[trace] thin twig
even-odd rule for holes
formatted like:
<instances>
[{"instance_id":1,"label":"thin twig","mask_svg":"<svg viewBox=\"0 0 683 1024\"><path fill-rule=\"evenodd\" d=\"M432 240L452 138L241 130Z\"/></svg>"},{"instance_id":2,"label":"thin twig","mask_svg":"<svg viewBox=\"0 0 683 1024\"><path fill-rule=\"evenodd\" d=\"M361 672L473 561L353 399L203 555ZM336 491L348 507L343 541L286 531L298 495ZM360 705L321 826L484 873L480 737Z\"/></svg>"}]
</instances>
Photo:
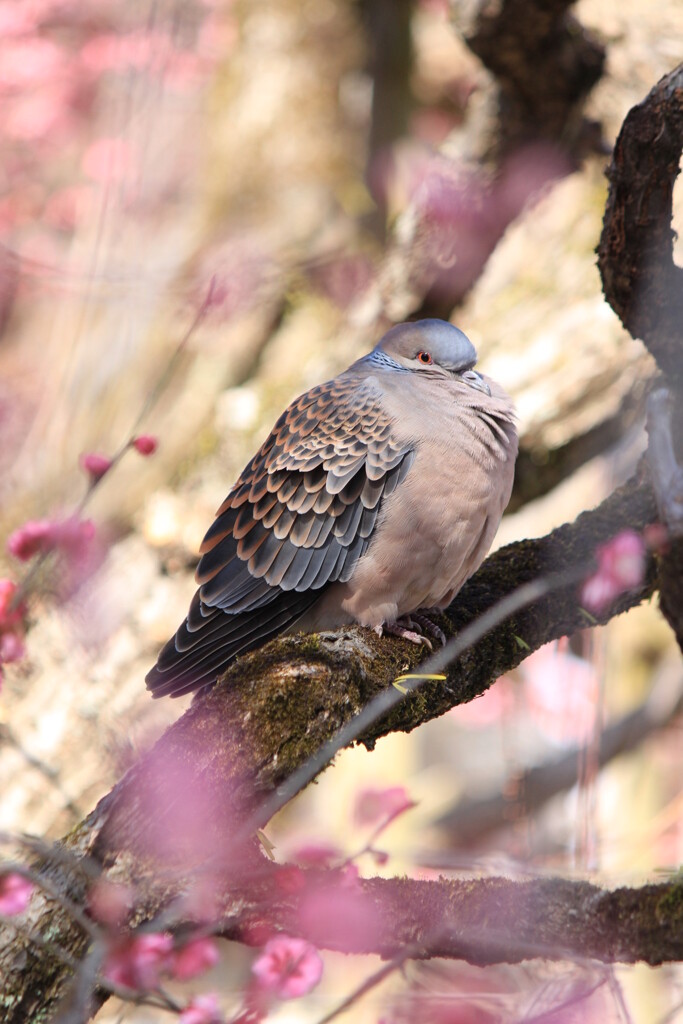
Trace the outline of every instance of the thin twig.
<instances>
[{"instance_id":1,"label":"thin twig","mask_svg":"<svg viewBox=\"0 0 683 1024\"><path fill-rule=\"evenodd\" d=\"M7 723L0 723L0 740L9 744L23 757L27 764L34 768L41 774L53 785L64 801L64 805L76 819L80 819L84 813L69 795L64 788L61 781L59 772L35 755L26 750L11 728Z\"/></svg>"},{"instance_id":2,"label":"thin twig","mask_svg":"<svg viewBox=\"0 0 683 1024\"><path fill-rule=\"evenodd\" d=\"M406 960L411 958L417 950L407 948L372 974L344 999L342 1003L315 1023L318 1024L328 1024L356 1004L359 1000L393 973L402 967Z\"/></svg>"},{"instance_id":3,"label":"thin twig","mask_svg":"<svg viewBox=\"0 0 683 1024\"><path fill-rule=\"evenodd\" d=\"M132 445L139 427L158 401L175 371L178 362L188 342L207 314L212 304L216 285L215 275L210 281L207 293L192 321L176 347L170 359L146 398L133 424L128 438L110 458L108 467L101 475L89 478L86 490L69 518L80 518L94 492L109 475ZM53 549L38 553L31 566L18 585L10 605L10 610L15 610L27 596L38 574L46 563L55 554Z\"/></svg>"}]
</instances>

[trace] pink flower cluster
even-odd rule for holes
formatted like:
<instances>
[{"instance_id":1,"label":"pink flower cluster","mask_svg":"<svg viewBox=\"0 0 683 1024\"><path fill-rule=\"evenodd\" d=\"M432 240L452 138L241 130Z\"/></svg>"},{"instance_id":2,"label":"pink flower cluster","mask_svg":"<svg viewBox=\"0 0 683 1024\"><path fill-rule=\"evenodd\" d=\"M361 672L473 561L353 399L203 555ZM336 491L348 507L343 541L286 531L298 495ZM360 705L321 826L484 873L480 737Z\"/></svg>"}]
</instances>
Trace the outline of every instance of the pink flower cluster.
<instances>
[{"instance_id":1,"label":"pink flower cluster","mask_svg":"<svg viewBox=\"0 0 683 1024\"><path fill-rule=\"evenodd\" d=\"M598 565L597 570L583 583L580 593L581 604L589 611L600 614L621 594L640 585L644 578L646 566L646 545L642 536L631 529L625 529L603 545L598 547L595 554Z\"/></svg>"},{"instance_id":2,"label":"pink flower cluster","mask_svg":"<svg viewBox=\"0 0 683 1024\"><path fill-rule=\"evenodd\" d=\"M9 872L0 876L0 915L13 916L23 912L28 905L34 886L32 882L15 872Z\"/></svg>"},{"instance_id":3,"label":"pink flower cluster","mask_svg":"<svg viewBox=\"0 0 683 1024\"><path fill-rule=\"evenodd\" d=\"M315 947L305 940L283 934L279 934L267 941L261 953L252 965L252 971L260 987L282 999L290 999L302 996L310 992L318 983L322 975L323 967L322 961Z\"/></svg>"},{"instance_id":4,"label":"pink flower cluster","mask_svg":"<svg viewBox=\"0 0 683 1024\"><path fill-rule=\"evenodd\" d=\"M169 933L144 933L122 936L111 943L102 968L103 977L114 984L138 991L150 991L158 988L163 974L181 981L187 981L200 975L215 965L218 960L218 951L215 939L207 936L194 937L179 947L175 946L173 938Z\"/></svg>"}]
</instances>

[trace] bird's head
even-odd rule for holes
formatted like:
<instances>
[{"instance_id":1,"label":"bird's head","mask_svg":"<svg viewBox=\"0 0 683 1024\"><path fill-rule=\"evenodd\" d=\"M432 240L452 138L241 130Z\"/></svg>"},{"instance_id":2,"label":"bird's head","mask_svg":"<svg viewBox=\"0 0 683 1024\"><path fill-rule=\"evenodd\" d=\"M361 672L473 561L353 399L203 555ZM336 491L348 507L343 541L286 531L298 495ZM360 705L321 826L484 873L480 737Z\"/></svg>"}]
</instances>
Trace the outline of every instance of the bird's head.
<instances>
[{"instance_id":1,"label":"bird's head","mask_svg":"<svg viewBox=\"0 0 683 1024\"><path fill-rule=\"evenodd\" d=\"M425 319L396 325L386 333L377 345L373 353L383 353L402 368L419 373L436 377L456 379L475 389L490 395L490 387L483 377L473 369L477 359L476 350L465 334L449 322L437 319Z\"/></svg>"}]
</instances>

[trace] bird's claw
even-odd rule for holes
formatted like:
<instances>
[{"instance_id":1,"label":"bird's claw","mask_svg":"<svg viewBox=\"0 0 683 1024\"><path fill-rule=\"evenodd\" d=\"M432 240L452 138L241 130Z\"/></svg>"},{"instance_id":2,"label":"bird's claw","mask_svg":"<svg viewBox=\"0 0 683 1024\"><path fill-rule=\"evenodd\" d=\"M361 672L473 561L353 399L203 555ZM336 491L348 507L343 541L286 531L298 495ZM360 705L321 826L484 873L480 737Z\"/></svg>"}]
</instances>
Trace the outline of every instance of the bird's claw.
<instances>
[{"instance_id":1,"label":"bird's claw","mask_svg":"<svg viewBox=\"0 0 683 1024\"><path fill-rule=\"evenodd\" d=\"M442 647L446 645L447 639L445 634L441 628L430 618L430 614L440 614L439 609L424 609L417 613L412 613L411 618L420 628L439 642Z\"/></svg>"},{"instance_id":2,"label":"bird's claw","mask_svg":"<svg viewBox=\"0 0 683 1024\"><path fill-rule=\"evenodd\" d=\"M420 627L419 623L413 620L412 616L403 616L395 622L387 622L375 627L375 631L380 637L386 634L399 637L417 645L427 646L431 650L433 649L431 641L421 633L417 631Z\"/></svg>"}]
</instances>

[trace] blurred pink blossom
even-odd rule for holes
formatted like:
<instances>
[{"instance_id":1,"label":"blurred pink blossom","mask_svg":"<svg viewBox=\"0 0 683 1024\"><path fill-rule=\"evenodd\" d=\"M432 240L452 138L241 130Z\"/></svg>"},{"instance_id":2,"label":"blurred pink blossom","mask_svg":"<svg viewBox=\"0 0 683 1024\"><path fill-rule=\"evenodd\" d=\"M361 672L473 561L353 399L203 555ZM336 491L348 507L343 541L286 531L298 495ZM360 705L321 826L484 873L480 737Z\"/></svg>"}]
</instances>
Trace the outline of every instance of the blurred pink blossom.
<instances>
[{"instance_id":1,"label":"blurred pink blossom","mask_svg":"<svg viewBox=\"0 0 683 1024\"><path fill-rule=\"evenodd\" d=\"M194 997L191 1001L181 1012L178 1019L180 1024L222 1024L224 1018L219 1009L217 996L213 993L206 993Z\"/></svg>"},{"instance_id":2,"label":"blurred pink blossom","mask_svg":"<svg viewBox=\"0 0 683 1024\"><path fill-rule=\"evenodd\" d=\"M140 69L149 63L154 46L159 46L161 41L148 32L133 32L126 35L111 33L104 33L93 36L81 47L80 60L84 68L97 75L109 71L125 71L132 67Z\"/></svg>"},{"instance_id":3,"label":"blurred pink blossom","mask_svg":"<svg viewBox=\"0 0 683 1024\"><path fill-rule=\"evenodd\" d=\"M158 447L158 439L151 435L141 435L132 440L132 445L138 453L144 456L148 456L154 453Z\"/></svg>"},{"instance_id":4,"label":"blurred pink blossom","mask_svg":"<svg viewBox=\"0 0 683 1024\"><path fill-rule=\"evenodd\" d=\"M136 168L136 161L130 145L124 139L115 137L109 138L103 137L92 143L84 153L81 163L84 174L93 180L101 183L114 182L120 182Z\"/></svg>"},{"instance_id":5,"label":"blurred pink blossom","mask_svg":"<svg viewBox=\"0 0 683 1024\"><path fill-rule=\"evenodd\" d=\"M337 306L344 309L363 295L369 288L375 276L374 263L364 253L337 257L310 263L308 273L313 285Z\"/></svg>"},{"instance_id":6,"label":"blurred pink blossom","mask_svg":"<svg viewBox=\"0 0 683 1024\"><path fill-rule=\"evenodd\" d=\"M20 660L25 656L25 647L22 639L16 632L4 632L0 634L0 663L8 663Z\"/></svg>"},{"instance_id":7,"label":"blurred pink blossom","mask_svg":"<svg viewBox=\"0 0 683 1024\"><path fill-rule=\"evenodd\" d=\"M267 942L262 952L252 965L252 971L261 987L283 999L300 997L310 992L319 983L323 970L322 960L315 947L305 940L281 934L274 937Z\"/></svg>"},{"instance_id":8,"label":"blurred pink blossom","mask_svg":"<svg viewBox=\"0 0 683 1024\"><path fill-rule=\"evenodd\" d=\"M613 600L625 591L639 586L644 578L646 565L645 552L645 543L641 535L630 529L625 529L596 550L597 570L583 583L580 593L581 604L589 611L600 614L611 604Z\"/></svg>"},{"instance_id":9,"label":"blurred pink blossom","mask_svg":"<svg viewBox=\"0 0 683 1024\"><path fill-rule=\"evenodd\" d=\"M376 906L366 897L360 880L352 877L347 873L335 872L333 876L311 881L299 900L299 921L301 930L312 942L342 951L357 950L360 943L370 950L374 943L380 940L382 925Z\"/></svg>"},{"instance_id":10,"label":"blurred pink blossom","mask_svg":"<svg viewBox=\"0 0 683 1024\"><path fill-rule=\"evenodd\" d=\"M398 816L417 804L410 798L405 788L400 786L392 787L366 787L357 794L354 810L354 819L358 825L374 824L384 819L387 824Z\"/></svg>"},{"instance_id":11,"label":"blurred pink blossom","mask_svg":"<svg viewBox=\"0 0 683 1024\"><path fill-rule=\"evenodd\" d=\"M245 236L235 236L213 247L205 253L195 279L193 296L197 306L205 302L207 293L211 294L209 308L213 316L225 320L241 315L264 295L278 276L280 271L268 246L257 237Z\"/></svg>"},{"instance_id":12,"label":"blurred pink blossom","mask_svg":"<svg viewBox=\"0 0 683 1024\"><path fill-rule=\"evenodd\" d=\"M64 520L48 519L27 521L10 535L7 544L8 551L21 561L26 561L38 554L59 548L68 558L76 559L81 557L95 536L95 528L92 521L72 516Z\"/></svg>"},{"instance_id":13,"label":"blurred pink blossom","mask_svg":"<svg viewBox=\"0 0 683 1024\"><path fill-rule=\"evenodd\" d=\"M161 974L167 972L170 965L173 951L173 939L169 933L146 933L126 937L111 944L104 961L102 972L104 978L114 984L141 991L149 991L158 987Z\"/></svg>"},{"instance_id":14,"label":"blurred pink blossom","mask_svg":"<svg viewBox=\"0 0 683 1024\"><path fill-rule=\"evenodd\" d=\"M0 915L11 916L21 913L27 908L34 886L32 882L15 872L0 875Z\"/></svg>"},{"instance_id":15,"label":"blurred pink blossom","mask_svg":"<svg viewBox=\"0 0 683 1024\"><path fill-rule=\"evenodd\" d=\"M13 40L12 45L3 47L2 58L0 62L0 90L9 90L22 89L39 84L53 78L63 67L66 57L65 51L51 41L35 34Z\"/></svg>"},{"instance_id":16,"label":"blurred pink blossom","mask_svg":"<svg viewBox=\"0 0 683 1024\"><path fill-rule=\"evenodd\" d=\"M171 974L176 980L185 981L197 977L217 964L219 958L219 954L216 941L211 935L192 939L174 952L172 961Z\"/></svg>"},{"instance_id":17,"label":"blurred pink blossom","mask_svg":"<svg viewBox=\"0 0 683 1024\"><path fill-rule=\"evenodd\" d=\"M9 106L4 116L3 131L5 135L23 142L31 142L42 149L58 135L62 137L69 132L75 130L75 124L70 108L70 95L68 90L47 84L41 89L24 94L17 95Z\"/></svg>"},{"instance_id":18,"label":"blurred pink blossom","mask_svg":"<svg viewBox=\"0 0 683 1024\"><path fill-rule=\"evenodd\" d=\"M157 860L169 871L178 870L186 876L197 863L207 864L214 856L225 872L236 873L243 867L241 858L246 856L244 848L230 847L228 822L234 821L235 807L229 785L225 783L218 788L208 785L206 779L188 759L178 756L174 748L160 743L144 760L144 769L136 781L136 794L141 814L145 820L145 828L140 830L135 841L141 853ZM195 893L196 902L208 909L210 895L202 885ZM227 750L230 739L224 733ZM243 789L236 799L243 799Z\"/></svg>"},{"instance_id":19,"label":"blurred pink blossom","mask_svg":"<svg viewBox=\"0 0 683 1024\"><path fill-rule=\"evenodd\" d=\"M79 463L81 467L90 477L93 482L102 478L108 471L111 468L112 462L110 458L93 452L82 454L79 458Z\"/></svg>"},{"instance_id":20,"label":"blurred pink blossom","mask_svg":"<svg viewBox=\"0 0 683 1024\"><path fill-rule=\"evenodd\" d=\"M104 925L119 927L125 922L132 908L134 900L133 890L129 886L100 879L92 887L88 895L88 910L93 919Z\"/></svg>"},{"instance_id":21,"label":"blurred pink blossom","mask_svg":"<svg viewBox=\"0 0 683 1024\"><path fill-rule=\"evenodd\" d=\"M0 5L0 39L7 41L11 36L20 36L35 31L36 27L36 11L32 5L18 3L14 0L4 0Z\"/></svg>"},{"instance_id":22,"label":"blurred pink blossom","mask_svg":"<svg viewBox=\"0 0 683 1024\"><path fill-rule=\"evenodd\" d=\"M564 638L545 645L526 658L521 667L525 694L531 717L546 737L557 743L562 744L586 741L594 727L599 688L599 680L594 665L589 661L572 653L568 648L568 641Z\"/></svg>"},{"instance_id":23,"label":"blurred pink blossom","mask_svg":"<svg viewBox=\"0 0 683 1024\"><path fill-rule=\"evenodd\" d=\"M52 549L55 545L55 531L56 525L53 520L30 520L12 532L7 542L7 548L10 554L22 561L27 561L39 553Z\"/></svg>"}]
</instances>

